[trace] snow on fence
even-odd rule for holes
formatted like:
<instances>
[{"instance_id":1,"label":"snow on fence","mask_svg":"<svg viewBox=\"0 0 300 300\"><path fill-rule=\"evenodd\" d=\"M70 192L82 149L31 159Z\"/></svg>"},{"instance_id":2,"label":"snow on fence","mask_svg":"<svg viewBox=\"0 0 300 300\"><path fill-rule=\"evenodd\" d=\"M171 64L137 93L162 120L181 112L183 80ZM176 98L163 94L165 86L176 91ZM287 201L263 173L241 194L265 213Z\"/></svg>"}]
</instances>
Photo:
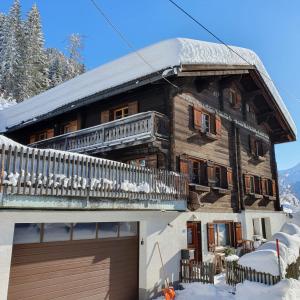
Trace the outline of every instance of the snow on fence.
<instances>
[{"instance_id":1,"label":"snow on fence","mask_svg":"<svg viewBox=\"0 0 300 300\"><path fill-rule=\"evenodd\" d=\"M181 175L176 173L163 170L151 169L133 166L122 163L89 156L65 152L46 149L46 150L35 149L18 145L7 145L3 144L0 150L0 192L7 194L64 196L81 197L110 198L128 199L149 200L187 200L188 191L186 179Z\"/></svg>"},{"instance_id":2,"label":"snow on fence","mask_svg":"<svg viewBox=\"0 0 300 300\"><path fill-rule=\"evenodd\" d=\"M244 267L240 265L237 264L237 262L231 262L227 261L226 264L226 283L230 285L236 285L236 284L244 282L245 280L262 283L268 285L273 285L279 282L280 280L280 276L275 276L269 273L261 272L259 272L249 267Z\"/></svg>"},{"instance_id":3,"label":"snow on fence","mask_svg":"<svg viewBox=\"0 0 300 300\"><path fill-rule=\"evenodd\" d=\"M215 267L213 263L209 262L199 262L187 260L181 260L181 275L180 273L181 281L182 283L186 283L197 282L214 284Z\"/></svg>"}]
</instances>

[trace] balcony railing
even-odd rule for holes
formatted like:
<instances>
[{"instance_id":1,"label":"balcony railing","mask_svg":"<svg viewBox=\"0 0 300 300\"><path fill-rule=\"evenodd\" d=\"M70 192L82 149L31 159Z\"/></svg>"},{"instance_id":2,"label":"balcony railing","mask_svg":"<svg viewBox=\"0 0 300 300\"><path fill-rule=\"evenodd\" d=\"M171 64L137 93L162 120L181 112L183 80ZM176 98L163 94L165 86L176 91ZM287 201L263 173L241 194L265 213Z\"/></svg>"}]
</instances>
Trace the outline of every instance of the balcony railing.
<instances>
[{"instance_id":1,"label":"balcony railing","mask_svg":"<svg viewBox=\"0 0 300 300\"><path fill-rule=\"evenodd\" d=\"M47 206L47 200L44 196L55 198L55 207L65 207L69 205L63 201L76 201L73 199L84 199L89 202L88 208L98 208L97 202L112 200L116 204L120 200L144 202L177 201L186 202L188 193L186 180L182 175L164 170L151 169L133 166L122 163L84 155L52 150L42 150L27 147L0 145L0 202L3 206L3 196L12 196L21 195L22 206L27 206L26 201L22 197L29 196L34 199L43 198L42 206ZM8 202L6 206L11 207Z\"/></svg>"},{"instance_id":2,"label":"balcony railing","mask_svg":"<svg viewBox=\"0 0 300 300\"><path fill-rule=\"evenodd\" d=\"M32 147L45 148L84 153L91 153L108 151L113 149L126 147L130 145L135 145L154 141L160 139L168 139L169 135L169 121L166 116L157 112L151 112L140 113L117 120L69 133L58 136L31 144Z\"/></svg>"}]
</instances>

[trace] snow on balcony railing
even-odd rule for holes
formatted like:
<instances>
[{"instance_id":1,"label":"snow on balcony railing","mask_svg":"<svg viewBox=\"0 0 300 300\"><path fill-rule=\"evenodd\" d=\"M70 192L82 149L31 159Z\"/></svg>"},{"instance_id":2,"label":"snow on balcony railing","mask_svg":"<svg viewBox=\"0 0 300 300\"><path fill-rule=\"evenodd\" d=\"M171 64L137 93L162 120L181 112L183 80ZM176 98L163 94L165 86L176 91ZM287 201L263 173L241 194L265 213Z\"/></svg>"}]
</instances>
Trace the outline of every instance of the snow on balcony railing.
<instances>
[{"instance_id":1,"label":"snow on balcony railing","mask_svg":"<svg viewBox=\"0 0 300 300\"><path fill-rule=\"evenodd\" d=\"M43 150L31 148L16 144L10 145L2 144L0 151L0 191L4 194L11 194L45 196L63 196L97 198L127 199L150 200L186 200L188 192L186 179L182 175L164 170L151 169L133 166L122 163L84 155L48 149Z\"/></svg>"}]
</instances>

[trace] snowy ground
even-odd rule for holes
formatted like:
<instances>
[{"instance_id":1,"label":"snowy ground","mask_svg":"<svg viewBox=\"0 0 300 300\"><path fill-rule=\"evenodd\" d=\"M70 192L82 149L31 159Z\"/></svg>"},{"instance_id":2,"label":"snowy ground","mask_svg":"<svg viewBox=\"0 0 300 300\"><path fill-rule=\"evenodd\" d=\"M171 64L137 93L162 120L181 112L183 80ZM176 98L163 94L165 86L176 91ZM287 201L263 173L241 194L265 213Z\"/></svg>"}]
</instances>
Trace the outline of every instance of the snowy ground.
<instances>
[{"instance_id":1,"label":"snowy ground","mask_svg":"<svg viewBox=\"0 0 300 300\"><path fill-rule=\"evenodd\" d=\"M176 291L176 300L300 300L300 281L292 279L285 279L273 286L268 286L263 284L246 281L242 284L238 284L236 288L226 285L224 274L215 276L215 285L198 283L184 284L183 285L185 289L183 290ZM156 300L164 300L164 297L160 297Z\"/></svg>"}]
</instances>

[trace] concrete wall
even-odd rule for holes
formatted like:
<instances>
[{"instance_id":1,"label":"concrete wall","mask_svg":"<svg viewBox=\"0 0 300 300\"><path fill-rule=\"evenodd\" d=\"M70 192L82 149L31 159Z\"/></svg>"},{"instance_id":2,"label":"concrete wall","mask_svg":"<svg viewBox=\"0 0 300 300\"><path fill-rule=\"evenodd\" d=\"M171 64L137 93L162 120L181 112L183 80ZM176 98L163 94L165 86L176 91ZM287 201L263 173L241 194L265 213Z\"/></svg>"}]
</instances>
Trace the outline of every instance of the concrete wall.
<instances>
[{"instance_id":1,"label":"concrete wall","mask_svg":"<svg viewBox=\"0 0 300 300\"><path fill-rule=\"evenodd\" d=\"M260 212L254 211L240 214L228 213L192 212L186 212L182 213L176 212L150 211L87 211L83 212L77 211L10 211L6 210L0 212L0 300L6 300L10 268L14 226L15 223L25 223L90 222L136 221L140 223L140 236L139 277L140 299L149 299L162 289L161 287L164 282L163 272L157 247L157 241L159 243L161 250L166 272L170 281L176 283L179 279L179 265L181 250L187 247L186 232L186 221L201 221L203 255L204 261L213 258L207 250L206 223L216 220L224 220L241 221L243 225L243 237L247 239L252 239L253 231L252 218L270 217L271 230L272 234L279 230L281 226L285 221L285 215L277 212Z\"/></svg>"}]
</instances>

